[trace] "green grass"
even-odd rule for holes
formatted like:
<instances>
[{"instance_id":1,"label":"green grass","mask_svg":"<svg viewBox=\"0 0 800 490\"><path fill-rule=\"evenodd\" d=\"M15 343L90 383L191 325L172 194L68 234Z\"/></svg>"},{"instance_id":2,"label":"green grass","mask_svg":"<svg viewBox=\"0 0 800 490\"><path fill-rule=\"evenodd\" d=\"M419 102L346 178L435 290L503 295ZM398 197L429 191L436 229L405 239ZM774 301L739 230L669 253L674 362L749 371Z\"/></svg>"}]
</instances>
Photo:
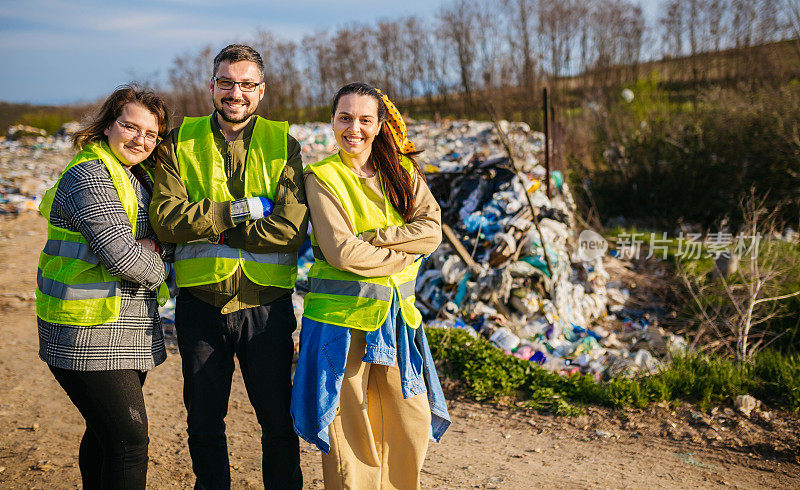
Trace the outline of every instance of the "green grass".
<instances>
[{"instance_id":1,"label":"green grass","mask_svg":"<svg viewBox=\"0 0 800 490\"><path fill-rule=\"evenodd\" d=\"M800 406L800 358L796 355L782 355L773 351L765 351L758 356L754 365L750 370L753 377L760 381L754 392L754 396L771 404L789 407L797 411Z\"/></svg>"},{"instance_id":2,"label":"green grass","mask_svg":"<svg viewBox=\"0 0 800 490\"><path fill-rule=\"evenodd\" d=\"M732 401L737 395L749 393L755 385L754 381L750 378L746 369L741 369L731 361L703 355L688 355L675 358L668 368L651 377L642 378L639 381L650 394L658 394L658 401L665 401L684 400L698 403L701 409L708 410L714 405Z\"/></svg>"},{"instance_id":3,"label":"green grass","mask_svg":"<svg viewBox=\"0 0 800 490\"><path fill-rule=\"evenodd\" d=\"M562 376L549 372L530 362L507 355L483 338L473 339L466 331L457 329L428 329L427 334L435 359L442 361L443 374L461 380L466 394L478 400L520 405L561 415L574 415L582 412L582 406L589 404L621 408L626 407L642 408L653 402L695 402L703 410L708 410L716 405L730 403L740 394L750 394L772 405L796 411L800 410L800 361L797 356L786 356L769 350L757 356L752 366L739 367L733 361L698 354L678 356L666 367L654 375L636 378L613 378L604 382L598 382L590 375Z\"/></svg>"}]
</instances>

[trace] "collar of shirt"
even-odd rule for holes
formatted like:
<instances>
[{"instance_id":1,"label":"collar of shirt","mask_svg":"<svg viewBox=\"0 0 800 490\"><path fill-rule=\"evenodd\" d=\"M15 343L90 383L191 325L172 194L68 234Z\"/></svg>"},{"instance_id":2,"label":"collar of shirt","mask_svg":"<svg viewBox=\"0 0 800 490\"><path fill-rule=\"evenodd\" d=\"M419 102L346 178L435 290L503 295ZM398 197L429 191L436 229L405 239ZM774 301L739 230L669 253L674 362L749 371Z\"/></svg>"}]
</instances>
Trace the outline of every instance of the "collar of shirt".
<instances>
[{"instance_id":1,"label":"collar of shirt","mask_svg":"<svg viewBox=\"0 0 800 490\"><path fill-rule=\"evenodd\" d=\"M230 143L237 141L241 141L246 149L249 145L249 142L254 128L257 116L254 114L244 129L240 131L235 140L228 142L222 133L217 118L217 112L216 110L212 112L211 123L212 134L218 147L225 148Z\"/></svg>"}]
</instances>

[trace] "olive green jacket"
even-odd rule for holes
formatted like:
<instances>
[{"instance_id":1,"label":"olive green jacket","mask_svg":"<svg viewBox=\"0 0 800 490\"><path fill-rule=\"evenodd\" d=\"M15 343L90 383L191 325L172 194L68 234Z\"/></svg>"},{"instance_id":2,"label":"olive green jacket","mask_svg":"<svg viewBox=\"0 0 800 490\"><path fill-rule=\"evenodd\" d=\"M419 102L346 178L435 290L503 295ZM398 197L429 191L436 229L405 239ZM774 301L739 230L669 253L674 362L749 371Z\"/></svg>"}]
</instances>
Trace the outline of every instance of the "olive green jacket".
<instances>
[{"instance_id":1,"label":"olive green jacket","mask_svg":"<svg viewBox=\"0 0 800 490\"><path fill-rule=\"evenodd\" d=\"M175 152L179 128L174 128L158 147L153 192L149 211L152 225L159 239L171 243L184 243L194 240L213 237L224 232L226 245L256 253L291 252L299 251L307 235L308 221L308 210L303 183L303 173L299 142L287 134L287 160L274 197L275 206L270 216L257 220L249 220L234 227L229 202L216 202L206 199L196 202L190 201L181 178ZM261 286L249 280L240 269L230 277L218 283L185 288L201 300L220 308L224 314L245 308L267 304L290 291L282 288ZM244 197L244 176L247 151L255 122L255 117L234 141L227 141L221 132L216 117L211 117L211 126L215 143L226 161L227 183L231 195L238 199Z\"/></svg>"}]
</instances>

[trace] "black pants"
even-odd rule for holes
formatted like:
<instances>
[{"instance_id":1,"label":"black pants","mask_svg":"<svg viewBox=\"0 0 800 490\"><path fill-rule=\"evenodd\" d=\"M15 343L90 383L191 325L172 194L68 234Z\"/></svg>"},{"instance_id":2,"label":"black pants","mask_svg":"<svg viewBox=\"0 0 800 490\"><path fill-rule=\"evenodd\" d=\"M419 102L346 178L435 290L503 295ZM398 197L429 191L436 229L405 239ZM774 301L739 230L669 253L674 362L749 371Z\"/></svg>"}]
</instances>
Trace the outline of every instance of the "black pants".
<instances>
[{"instance_id":1,"label":"black pants","mask_svg":"<svg viewBox=\"0 0 800 490\"><path fill-rule=\"evenodd\" d=\"M230 471L224 420L226 416L234 366L234 356L238 358L247 393L262 429L262 468L265 488L287 489L302 488L302 478L299 460L299 442L290 418L291 381L290 374L293 349L292 333L297 326L289 293L269 304L225 314L215 307L196 298L182 289L176 302L176 328L184 378L184 400L187 410L189 448L198 489L230 488Z\"/></svg>"},{"instance_id":2,"label":"black pants","mask_svg":"<svg viewBox=\"0 0 800 490\"><path fill-rule=\"evenodd\" d=\"M84 489L145 489L148 458L148 425L142 389L147 373L133 370L83 371L66 370L50 366L54 376L85 419L86 427L79 449L79 466Z\"/></svg>"}]
</instances>

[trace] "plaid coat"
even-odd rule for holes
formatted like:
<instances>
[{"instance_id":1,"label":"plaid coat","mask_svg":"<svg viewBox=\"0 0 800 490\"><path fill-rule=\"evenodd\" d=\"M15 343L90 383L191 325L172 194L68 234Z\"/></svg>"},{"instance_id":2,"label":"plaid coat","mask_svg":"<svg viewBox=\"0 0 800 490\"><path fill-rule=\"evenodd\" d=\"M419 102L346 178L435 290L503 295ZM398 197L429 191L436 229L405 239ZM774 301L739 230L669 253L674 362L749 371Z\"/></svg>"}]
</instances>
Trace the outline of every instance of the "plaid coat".
<instances>
[{"instance_id":1,"label":"plaid coat","mask_svg":"<svg viewBox=\"0 0 800 490\"><path fill-rule=\"evenodd\" d=\"M100 325L84 326L53 324L38 318L39 354L43 361L58 368L85 371L128 369L147 370L165 361L166 353L155 291L167 275L167 267L162 259L174 246L159 255L143 249L134 239L156 238L148 220L148 209L152 184L147 176L141 172L145 186L126 168L126 172L134 187L139 202L136 236L132 235L131 224L123 208L108 171L102 161L94 160L76 165L64 174L54 199L51 212L51 223L55 226L81 233L99 260L113 276L121 276L121 307L119 317L116 321Z\"/></svg>"}]
</instances>

